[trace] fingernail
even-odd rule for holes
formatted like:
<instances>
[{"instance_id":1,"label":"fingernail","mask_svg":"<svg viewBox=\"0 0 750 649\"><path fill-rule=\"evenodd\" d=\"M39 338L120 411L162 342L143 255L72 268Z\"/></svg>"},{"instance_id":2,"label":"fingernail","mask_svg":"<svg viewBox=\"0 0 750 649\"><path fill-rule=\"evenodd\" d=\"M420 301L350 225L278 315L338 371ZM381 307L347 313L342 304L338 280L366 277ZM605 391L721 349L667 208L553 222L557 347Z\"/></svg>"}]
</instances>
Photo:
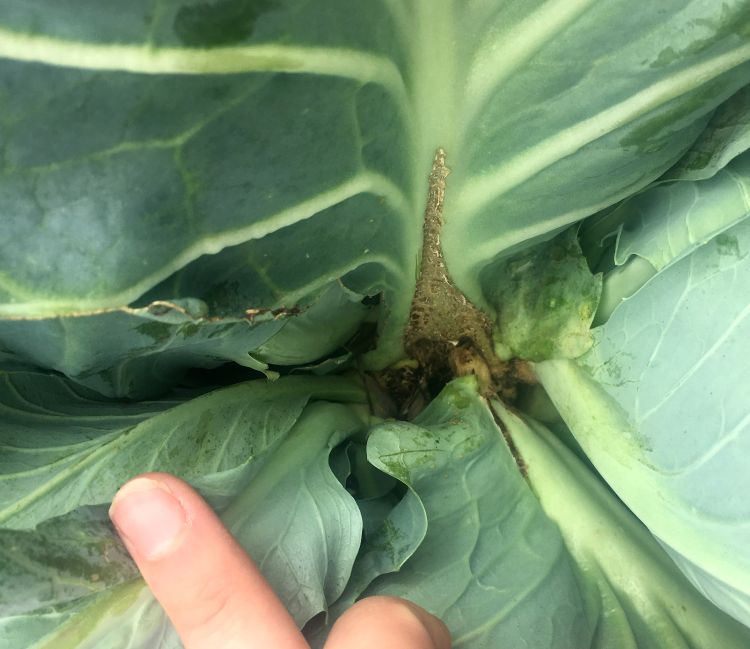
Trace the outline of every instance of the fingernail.
<instances>
[{"instance_id":1,"label":"fingernail","mask_svg":"<svg viewBox=\"0 0 750 649\"><path fill-rule=\"evenodd\" d=\"M157 560L166 557L180 545L190 524L190 520L181 503L164 483L148 478L136 478L122 487L117 493L109 510L110 517L123 540L130 550L149 560Z\"/></svg>"}]
</instances>

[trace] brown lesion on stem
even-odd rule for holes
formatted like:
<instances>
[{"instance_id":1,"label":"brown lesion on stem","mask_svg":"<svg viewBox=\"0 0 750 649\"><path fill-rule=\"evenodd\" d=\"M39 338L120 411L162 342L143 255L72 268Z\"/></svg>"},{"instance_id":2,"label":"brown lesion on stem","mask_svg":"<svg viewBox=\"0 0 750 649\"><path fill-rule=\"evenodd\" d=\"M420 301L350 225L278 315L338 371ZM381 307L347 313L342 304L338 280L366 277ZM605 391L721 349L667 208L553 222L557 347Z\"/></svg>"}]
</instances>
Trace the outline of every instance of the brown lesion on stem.
<instances>
[{"instance_id":1,"label":"brown lesion on stem","mask_svg":"<svg viewBox=\"0 0 750 649\"><path fill-rule=\"evenodd\" d=\"M533 377L521 361L501 361L495 354L492 333L492 323L489 317L472 303L453 283L446 267L440 242L447 178L450 172L446 164L446 152L441 148L436 151L430 176L423 228L423 245L418 277L404 340L406 353L419 364L423 386L428 393L434 394L454 376L476 375L482 393L486 396L498 394L511 401L515 396L515 384Z\"/></svg>"}]
</instances>

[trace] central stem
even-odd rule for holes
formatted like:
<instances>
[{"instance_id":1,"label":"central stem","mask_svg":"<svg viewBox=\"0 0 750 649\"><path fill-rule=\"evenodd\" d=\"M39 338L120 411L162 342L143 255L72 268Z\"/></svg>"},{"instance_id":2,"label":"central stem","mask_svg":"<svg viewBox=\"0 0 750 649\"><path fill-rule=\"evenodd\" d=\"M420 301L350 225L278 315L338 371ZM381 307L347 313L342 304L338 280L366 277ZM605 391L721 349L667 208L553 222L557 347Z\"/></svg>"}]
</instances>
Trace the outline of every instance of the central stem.
<instances>
[{"instance_id":1,"label":"central stem","mask_svg":"<svg viewBox=\"0 0 750 649\"><path fill-rule=\"evenodd\" d=\"M450 172L446 164L446 152L439 148L435 154L429 179L428 194L423 223L423 243L419 272L405 337L405 352L420 363L426 374L439 383L458 373L476 373L484 390L489 390L492 384L490 367L495 357L492 339L492 324L486 315L469 301L452 283L444 261L440 240L447 178Z\"/></svg>"}]
</instances>

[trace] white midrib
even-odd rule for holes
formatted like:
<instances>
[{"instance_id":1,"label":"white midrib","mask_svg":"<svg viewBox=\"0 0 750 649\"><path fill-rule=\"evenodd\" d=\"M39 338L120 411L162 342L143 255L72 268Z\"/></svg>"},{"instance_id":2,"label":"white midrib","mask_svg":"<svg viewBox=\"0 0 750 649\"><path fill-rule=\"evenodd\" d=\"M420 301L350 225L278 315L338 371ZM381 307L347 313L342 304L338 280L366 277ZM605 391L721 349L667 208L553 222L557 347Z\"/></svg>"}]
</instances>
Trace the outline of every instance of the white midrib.
<instances>
[{"instance_id":1,"label":"white midrib","mask_svg":"<svg viewBox=\"0 0 750 649\"><path fill-rule=\"evenodd\" d=\"M295 46L271 44L261 45L238 45L207 49L175 47L151 47L146 44L114 44L64 40L47 36L20 33L0 28L0 58L80 69L117 71L144 74L235 74L255 72L280 72L327 75L380 84L388 89L399 101L403 101L405 91L400 73L394 63L388 58L348 48Z\"/></svg>"},{"instance_id":2,"label":"white midrib","mask_svg":"<svg viewBox=\"0 0 750 649\"><path fill-rule=\"evenodd\" d=\"M499 40L494 39L477 47L476 54L469 68L465 84L465 100L461 116L463 133L483 106L505 79L509 78L558 33L579 17L594 4L595 0L548 0L512 27L513 37Z\"/></svg>"},{"instance_id":3,"label":"white midrib","mask_svg":"<svg viewBox=\"0 0 750 649\"><path fill-rule=\"evenodd\" d=\"M750 44L748 44L689 67L664 79L658 81L629 97L528 148L514 158L505 161L487 173L462 187L460 199L462 205L470 215L478 213L500 195L509 191L556 162L574 153L591 142L602 137L673 100L690 92L750 59ZM495 243L488 242L486 247L493 248Z\"/></svg>"},{"instance_id":4,"label":"white midrib","mask_svg":"<svg viewBox=\"0 0 750 649\"><path fill-rule=\"evenodd\" d=\"M446 151L446 160L448 168L455 157L456 139L456 39L453 22L454 0L416 0L414 7L413 37L410 42L410 97L414 122L412 165L416 207L414 217L419 222L420 234L427 192L428 178L436 150L440 147Z\"/></svg>"}]
</instances>

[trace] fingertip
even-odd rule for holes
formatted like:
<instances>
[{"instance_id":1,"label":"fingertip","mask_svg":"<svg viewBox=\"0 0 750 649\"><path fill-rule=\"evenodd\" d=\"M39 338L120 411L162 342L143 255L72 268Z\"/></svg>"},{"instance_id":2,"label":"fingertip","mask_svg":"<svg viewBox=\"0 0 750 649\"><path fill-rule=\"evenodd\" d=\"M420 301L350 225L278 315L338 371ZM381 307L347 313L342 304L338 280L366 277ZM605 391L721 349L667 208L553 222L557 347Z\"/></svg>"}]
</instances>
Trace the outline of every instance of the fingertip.
<instances>
[{"instance_id":1,"label":"fingertip","mask_svg":"<svg viewBox=\"0 0 750 649\"><path fill-rule=\"evenodd\" d=\"M184 483L167 480L161 474L144 474L125 483L116 493L109 510L109 516L129 550L141 559L152 561L158 560L174 552L183 540L192 524L193 517L184 505L180 490Z\"/></svg>"},{"instance_id":2,"label":"fingertip","mask_svg":"<svg viewBox=\"0 0 750 649\"><path fill-rule=\"evenodd\" d=\"M255 565L202 497L185 482L169 474L147 472L127 482L114 497L110 512L111 518L151 590L173 623L185 647L195 649L217 646L228 649L250 646L275 647L279 649L304 649L304 640L294 621Z\"/></svg>"},{"instance_id":3,"label":"fingertip","mask_svg":"<svg viewBox=\"0 0 750 649\"><path fill-rule=\"evenodd\" d=\"M333 626L326 649L378 649L386 646L390 649L450 649L451 641L449 630L444 623L421 607L402 598L390 596L372 596L359 601L346 611Z\"/></svg>"}]
</instances>

